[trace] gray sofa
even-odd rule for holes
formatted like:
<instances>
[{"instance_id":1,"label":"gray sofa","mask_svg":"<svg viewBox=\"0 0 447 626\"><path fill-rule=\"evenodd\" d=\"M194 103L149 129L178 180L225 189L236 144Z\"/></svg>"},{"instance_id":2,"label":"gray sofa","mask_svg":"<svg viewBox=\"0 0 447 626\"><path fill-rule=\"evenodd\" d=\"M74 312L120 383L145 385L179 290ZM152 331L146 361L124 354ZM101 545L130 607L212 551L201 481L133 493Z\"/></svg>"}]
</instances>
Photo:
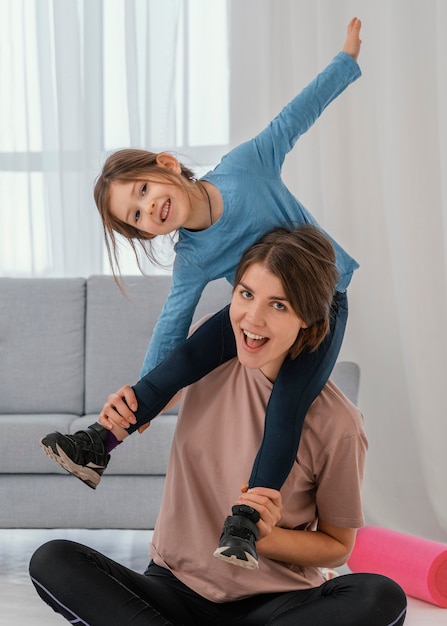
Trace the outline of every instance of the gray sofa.
<instances>
[{"instance_id":1,"label":"gray sofa","mask_svg":"<svg viewBox=\"0 0 447 626\"><path fill-rule=\"evenodd\" d=\"M92 490L68 474L42 452L37 442L43 435L53 430L72 433L94 422L109 393L126 383L131 384L137 381L142 359L153 328L169 290L170 277L125 277L127 297L123 296L110 276L94 276L87 279L0 279L0 528L153 528L160 504L170 446L176 420L176 409L155 419L150 428L143 435L135 434L113 452L113 458L98 488ZM230 300L231 288L226 281L217 281L207 286L196 312L195 319L220 308ZM358 367L351 363L338 363L332 377L353 401L357 401Z\"/></svg>"}]
</instances>

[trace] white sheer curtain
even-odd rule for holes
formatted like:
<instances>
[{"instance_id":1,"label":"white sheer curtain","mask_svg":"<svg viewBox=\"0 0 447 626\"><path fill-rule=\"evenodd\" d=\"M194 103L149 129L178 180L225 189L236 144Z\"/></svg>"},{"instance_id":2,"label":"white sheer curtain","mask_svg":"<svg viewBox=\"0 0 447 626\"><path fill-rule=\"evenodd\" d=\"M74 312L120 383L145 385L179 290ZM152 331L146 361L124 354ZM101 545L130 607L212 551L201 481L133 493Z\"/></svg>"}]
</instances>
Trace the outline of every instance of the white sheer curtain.
<instances>
[{"instance_id":1,"label":"white sheer curtain","mask_svg":"<svg viewBox=\"0 0 447 626\"><path fill-rule=\"evenodd\" d=\"M102 248L90 242L101 237L99 221L91 221L91 189L96 163L93 155L101 150L102 127L98 105L101 100L100 60L101 40L88 26L99 22L100 4L94 0L83 7L76 1L58 2L20 0L13 2L1 0L2 80L3 90L1 125L1 227L0 266L3 275L80 275L89 267L98 272L102 266Z\"/></svg>"},{"instance_id":2,"label":"white sheer curtain","mask_svg":"<svg viewBox=\"0 0 447 626\"><path fill-rule=\"evenodd\" d=\"M360 405L365 415L370 447L364 495L367 521L447 542L447 412L444 395L447 344L446 257L447 185L447 75L444 64L447 57L447 5L444 1L402 0L353 1L313 0L235 0L231 2L231 141L236 144L255 133L340 49L348 20L356 14L363 22L360 63L364 76L335 101L289 156L284 170L287 183L325 226L362 264L350 287L350 318L341 357L358 361L362 370Z\"/></svg>"},{"instance_id":3,"label":"white sheer curtain","mask_svg":"<svg viewBox=\"0 0 447 626\"><path fill-rule=\"evenodd\" d=\"M107 153L121 147L144 147L155 151L171 150L199 172L215 164L228 145L228 97L226 11L226 0L109 0L0 0L0 77L2 88L0 105L0 274L8 276L86 276L109 271L104 252L102 229L92 197L93 184ZM138 272L136 264L123 245L122 272ZM148 264L146 271L155 271Z\"/></svg>"}]
</instances>

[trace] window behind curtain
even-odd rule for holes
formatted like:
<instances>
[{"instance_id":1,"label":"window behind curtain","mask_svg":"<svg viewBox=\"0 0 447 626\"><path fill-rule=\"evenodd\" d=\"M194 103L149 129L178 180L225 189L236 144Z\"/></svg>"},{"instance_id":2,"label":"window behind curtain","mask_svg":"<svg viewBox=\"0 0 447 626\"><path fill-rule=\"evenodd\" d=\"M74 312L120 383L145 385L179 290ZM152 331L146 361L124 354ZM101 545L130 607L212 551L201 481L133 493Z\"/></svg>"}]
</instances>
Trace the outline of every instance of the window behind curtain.
<instances>
[{"instance_id":1,"label":"window behind curtain","mask_svg":"<svg viewBox=\"0 0 447 626\"><path fill-rule=\"evenodd\" d=\"M132 146L158 151L169 150L200 174L214 166L228 147L228 77L226 0L41 0L0 0L0 71L2 86L0 102L0 274L12 276L48 276L85 275L110 272L104 250L102 230L92 197L93 183L107 154L116 149ZM128 246L122 245L121 266L123 273L138 272ZM155 271L146 264L145 271Z\"/></svg>"}]
</instances>

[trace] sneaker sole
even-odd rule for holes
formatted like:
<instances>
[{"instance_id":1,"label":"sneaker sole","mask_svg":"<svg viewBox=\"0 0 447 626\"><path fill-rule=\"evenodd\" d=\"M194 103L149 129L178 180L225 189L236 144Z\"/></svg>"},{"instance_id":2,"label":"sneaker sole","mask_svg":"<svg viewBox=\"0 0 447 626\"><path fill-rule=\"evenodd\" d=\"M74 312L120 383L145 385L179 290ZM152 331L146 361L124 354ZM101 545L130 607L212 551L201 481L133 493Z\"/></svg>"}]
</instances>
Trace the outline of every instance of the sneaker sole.
<instances>
[{"instance_id":1,"label":"sneaker sole","mask_svg":"<svg viewBox=\"0 0 447 626\"><path fill-rule=\"evenodd\" d=\"M212 555L231 564L248 569L256 570L259 569L259 563L252 555L245 552L243 558L235 554L225 554L226 551L228 551L228 547L218 547Z\"/></svg>"},{"instance_id":2,"label":"sneaker sole","mask_svg":"<svg viewBox=\"0 0 447 626\"><path fill-rule=\"evenodd\" d=\"M69 473L73 475L79 479L92 489L95 489L99 483L101 478L94 470L87 467L75 464L56 443L57 452L54 451L51 446L44 444L42 440L39 443L44 452L53 460Z\"/></svg>"}]
</instances>

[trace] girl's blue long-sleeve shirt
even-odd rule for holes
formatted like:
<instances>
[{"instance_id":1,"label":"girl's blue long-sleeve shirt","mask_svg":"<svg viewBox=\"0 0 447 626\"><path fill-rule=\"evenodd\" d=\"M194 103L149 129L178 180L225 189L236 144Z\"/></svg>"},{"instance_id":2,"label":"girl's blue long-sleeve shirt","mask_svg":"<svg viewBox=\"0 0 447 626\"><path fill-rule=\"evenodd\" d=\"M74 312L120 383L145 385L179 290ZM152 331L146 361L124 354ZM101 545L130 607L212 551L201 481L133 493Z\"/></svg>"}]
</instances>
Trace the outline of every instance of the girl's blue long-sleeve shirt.
<instances>
[{"instance_id":1,"label":"girl's blue long-sleeve shirt","mask_svg":"<svg viewBox=\"0 0 447 626\"><path fill-rule=\"evenodd\" d=\"M211 281L224 277L232 284L237 265L244 251L270 229L280 225L318 224L311 214L287 188L281 178L281 169L286 156L301 135L309 129L328 105L333 100L361 75L360 67L350 55L340 51L332 62L279 113L260 134L230 151L215 168L202 178L219 189L223 202L222 214L217 222L203 231L190 231L181 227L176 245L171 289L155 327L141 370L142 377L155 367L181 342L187 337L196 306L206 285ZM337 288L340 292L346 290L358 263L330 237L335 249L339 277Z\"/></svg>"}]
</instances>

